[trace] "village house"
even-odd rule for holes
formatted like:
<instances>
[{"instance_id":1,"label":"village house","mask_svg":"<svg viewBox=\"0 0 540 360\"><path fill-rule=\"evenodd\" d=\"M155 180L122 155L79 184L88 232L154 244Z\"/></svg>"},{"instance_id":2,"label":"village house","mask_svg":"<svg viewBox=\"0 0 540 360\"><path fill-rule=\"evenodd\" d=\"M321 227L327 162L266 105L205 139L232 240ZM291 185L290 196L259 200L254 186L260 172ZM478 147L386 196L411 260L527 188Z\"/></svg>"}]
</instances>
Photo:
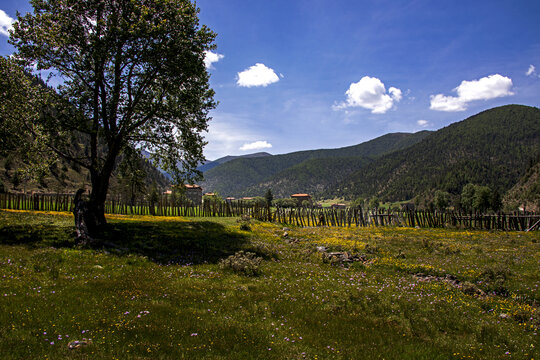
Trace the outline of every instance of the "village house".
<instances>
[{"instance_id":1,"label":"village house","mask_svg":"<svg viewBox=\"0 0 540 360\"><path fill-rule=\"evenodd\" d=\"M310 195L308 194L303 194L299 193L301 194L295 194L291 195L291 198L296 200L298 205L298 206L302 206L302 205L304 201L308 201L311 206L312 204L312 199Z\"/></svg>"},{"instance_id":2,"label":"village house","mask_svg":"<svg viewBox=\"0 0 540 360\"><path fill-rule=\"evenodd\" d=\"M202 203L202 187L198 185L192 185L186 184L185 187L185 197L189 200L195 205L201 205Z\"/></svg>"}]
</instances>

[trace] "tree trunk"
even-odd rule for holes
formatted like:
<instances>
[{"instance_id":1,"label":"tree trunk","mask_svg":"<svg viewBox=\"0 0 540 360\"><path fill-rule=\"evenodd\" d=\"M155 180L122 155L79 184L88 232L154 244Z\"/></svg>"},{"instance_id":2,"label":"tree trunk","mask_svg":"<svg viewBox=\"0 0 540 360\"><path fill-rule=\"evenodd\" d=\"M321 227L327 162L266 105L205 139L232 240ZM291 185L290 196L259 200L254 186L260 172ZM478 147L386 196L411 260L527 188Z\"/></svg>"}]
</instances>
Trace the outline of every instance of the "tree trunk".
<instances>
[{"instance_id":1,"label":"tree trunk","mask_svg":"<svg viewBox=\"0 0 540 360\"><path fill-rule=\"evenodd\" d=\"M90 194L90 198L88 202L82 200L81 197L83 190L79 190L78 195L75 199L75 222L77 229L77 236L79 240L85 243L92 242L94 238L98 236L104 229L107 222L105 216L105 203L108 191L110 177L112 173L112 166L104 166L101 172L90 170L91 177L92 189Z\"/></svg>"},{"instance_id":2,"label":"tree trunk","mask_svg":"<svg viewBox=\"0 0 540 360\"><path fill-rule=\"evenodd\" d=\"M109 185L110 173L106 174L102 172L100 173L91 174L92 186L92 190L90 196L89 205L89 209L95 219L96 229L97 232L100 232L106 224L105 214L105 206L104 206L106 199Z\"/></svg>"}]
</instances>

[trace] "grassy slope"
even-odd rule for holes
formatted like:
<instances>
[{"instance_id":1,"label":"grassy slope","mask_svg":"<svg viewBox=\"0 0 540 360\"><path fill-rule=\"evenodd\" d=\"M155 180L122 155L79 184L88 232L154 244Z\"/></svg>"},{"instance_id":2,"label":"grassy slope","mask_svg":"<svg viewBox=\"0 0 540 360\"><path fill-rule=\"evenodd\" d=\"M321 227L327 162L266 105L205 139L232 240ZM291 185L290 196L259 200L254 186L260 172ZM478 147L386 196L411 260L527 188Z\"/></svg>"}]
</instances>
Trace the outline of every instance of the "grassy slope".
<instances>
[{"instance_id":1,"label":"grassy slope","mask_svg":"<svg viewBox=\"0 0 540 360\"><path fill-rule=\"evenodd\" d=\"M540 301L538 265L540 258L540 233L498 233L398 228L336 229L293 228L288 232L295 242L284 241L281 227L263 223L252 223L252 231L240 231L235 219L196 219L111 216L106 240L117 244L120 248L80 249L72 241L72 217L68 214L46 214L0 211L0 352L5 359L47 358L99 359L106 358L167 359L171 358L242 359L368 359L537 358L540 315L532 305ZM264 257L260 277L247 277L219 268L218 260L240 249L251 250ZM347 268L324 263L314 248L319 245L362 252L370 261ZM442 281L421 282L412 275L419 272L443 276L449 273L462 281L469 281L486 291L498 290L506 296L474 297ZM85 348L68 351L67 342L91 337L93 343Z\"/></svg>"}]
</instances>

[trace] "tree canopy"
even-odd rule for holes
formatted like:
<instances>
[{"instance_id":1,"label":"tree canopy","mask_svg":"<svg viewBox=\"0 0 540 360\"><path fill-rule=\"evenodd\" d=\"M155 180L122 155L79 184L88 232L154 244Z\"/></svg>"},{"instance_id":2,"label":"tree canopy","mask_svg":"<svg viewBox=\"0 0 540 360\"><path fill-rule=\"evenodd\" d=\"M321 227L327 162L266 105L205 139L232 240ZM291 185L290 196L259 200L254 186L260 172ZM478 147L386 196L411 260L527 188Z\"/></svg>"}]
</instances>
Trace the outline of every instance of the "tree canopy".
<instances>
[{"instance_id":1,"label":"tree canopy","mask_svg":"<svg viewBox=\"0 0 540 360\"><path fill-rule=\"evenodd\" d=\"M83 156L73 150L69 143L60 144L43 137L52 150L61 156L89 170L91 177L92 191L89 199L99 218L97 223L104 223L103 206L109 185L109 180L119 155L127 148L143 148L150 153L155 165L169 172L178 183L199 175L195 169L199 161L204 160L203 149L205 143L201 132L207 130L208 112L215 107L214 92L209 86L209 77L204 64L205 51L214 49L215 34L198 21L198 8L188 0L31 0L35 12L18 17L9 41L17 50L15 56L25 67L34 66L39 70L50 70L59 77L58 95L65 100L39 117L40 124L48 135L61 131L79 134L86 149Z\"/></svg>"}]
</instances>

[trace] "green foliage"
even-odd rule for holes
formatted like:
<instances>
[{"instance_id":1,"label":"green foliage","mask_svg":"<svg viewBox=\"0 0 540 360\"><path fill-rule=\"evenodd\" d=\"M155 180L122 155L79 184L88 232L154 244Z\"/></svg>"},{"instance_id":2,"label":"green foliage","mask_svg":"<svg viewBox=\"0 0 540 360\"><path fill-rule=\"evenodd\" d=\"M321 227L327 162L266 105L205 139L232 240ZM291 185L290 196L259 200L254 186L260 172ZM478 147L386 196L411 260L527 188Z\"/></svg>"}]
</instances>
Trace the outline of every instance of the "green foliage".
<instances>
[{"instance_id":1,"label":"green foliage","mask_svg":"<svg viewBox=\"0 0 540 360\"><path fill-rule=\"evenodd\" d=\"M265 194L265 196L266 206L269 207L272 205L273 197L273 195L271 189L268 189Z\"/></svg>"},{"instance_id":2,"label":"green foliage","mask_svg":"<svg viewBox=\"0 0 540 360\"><path fill-rule=\"evenodd\" d=\"M351 203L351 207L363 207L365 202L364 198L360 197L358 197L353 201Z\"/></svg>"},{"instance_id":3,"label":"green foliage","mask_svg":"<svg viewBox=\"0 0 540 360\"><path fill-rule=\"evenodd\" d=\"M435 207L440 210L444 210L449 206L450 202L450 194L446 192L439 190L438 189L435 193L433 201Z\"/></svg>"},{"instance_id":4,"label":"green foliage","mask_svg":"<svg viewBox=\"0 0 540 360\"><path fill-rule=\"evenodd\" d=\"M223 199L218 193L214 193L214 195L203 195L203 199L202 197L204 203L214 204L218 204L223 203L224 200Z\"/></svg>"},{"instance_id":5,"label":"green foliage","mask_svg":"<svg viewBox=\"0 0 540 360\"><path fill-rule=\"evenodd\" d=\"M369 201L368 205L369 209L378 209L380 204L380 201L378 197L372 197Z\"/></svg>"},{"instance_id":6,"label":"green foliage","mask_svg":"<svg viewBox=\"0 0 540 360\"><path fill-rule=\"evenodd\" d=\"M284 198L282 199L278 199L274 200L274 203L276 207L287 208L294 208L298 206L298 204L296 200L291 198Z\"/></svg>"},{"instance_id":7,"label":"green foliage","mask_svg":"<svg viewBox=\"0 0 540 360\"><path fill-rule=\"evenodd\" d=\"M260 266L262 262L262 257L257 257L255 253L249 252L245 252L241 250L232 255L225 259L220 262L220 267L223 269L229 269L236 273L248 276L257 276L260 272Z\"/></svg>"},{"instance_id":8,"label":"green foliage","mask_svg":"<svg viewBox=\"0 0 540 360\"><path fill-rule=\"evenodd\" d=\"M143 165L144 161L139 153L133 149L129 148L125 148L124 155L118 169L118 178L121 191L125 198L129 199L129 203L133 205L137 199L137 197L145 193L146 189L145 179L147 174L142 165ZM156 183L154 180L153 187Z\"/></svg>"},{"instance_id":9,"label":"green foliage","mask_svg":"<svg viewBox=\"0 0 540 360\"><path fill-rule=\"evenodd\" d=\"M48 133L44 124L40 122L43 117L44 112L55 100L51 90L46 88L37 78L31 76L14 60L0 56L0 157L9 156L12 160L15 156L22 160L18 170L24 173L24 177L37 178L48 172L48 167L56 161L56 157L50 153L50 149L45 145L49 143L58 144L65 140L66 132L59 128L55 133ZM11 163L6 161L5 167L9 171Z\"/></svg>"},{"instance_id":10,"label":"green foliage","mask_svg":"<svg viewBox=\"0 0 540 360\"><path fill-rule=\"evenodd\" d=\"M473 201L473 208L481 212L485 212L491 205L492 196L490 187L485 186L478 186L475 191L475 195Z\"/></svg>"},{"instance_id":11,"label":"green foliage","mask_svg":"<svg viewBox=\"0 0 540 360\"><path fill-rule=\"evenodd\" d=\"M474 208L473 206L475 195L476 190L476 186L473 184L469 183L463 187L461 195L461 204L464 209L468 211L470 211Z\"/></svg>"},{"instance_id":12,"label":"green foliage","mask_svg":"<svg viewBox=\"0 0 540 360\"><path fill-rule=\"evenodd\" d=\"M215 36L206 26L199 26L196 6L188 0L101 2L83 0L74 5L61 0L32 0L34 12L19 15L9 41L17 50L15 57L24 65L36 64L39 70L52 70L64 80L58 91L58 101L31 124L38 124L43 133L36 137L64 158L89 170L92 184L91 202L100 222L105 222L102 207L109 189L109 181L119 156L126 147L138 148L142 146L150 153L156 166L169 172L178 183L197 175L195 168L202 159L204 142L201 132L207 129L208 113L215 105L204 61L205 51L212 49ZM84 158L77 155L69 142L58 142L58 134L62 132L74 133L82 138L85 146Z\"/></svg>"},{"instance_id":13,"label":"green foliage","mask_svg":"<svg viewBox=\"0 0 540 360\"><path fill-rule=\"evenodd\" d=\"M463 189L461 195L461 207L467 211L475 211L484 212L490 209L494 211L498 211L501 206L501 201L500 196L497 191L493 191L487 186L479 186L471 184L467 184Z\"/></svg>"}]
</instances>

